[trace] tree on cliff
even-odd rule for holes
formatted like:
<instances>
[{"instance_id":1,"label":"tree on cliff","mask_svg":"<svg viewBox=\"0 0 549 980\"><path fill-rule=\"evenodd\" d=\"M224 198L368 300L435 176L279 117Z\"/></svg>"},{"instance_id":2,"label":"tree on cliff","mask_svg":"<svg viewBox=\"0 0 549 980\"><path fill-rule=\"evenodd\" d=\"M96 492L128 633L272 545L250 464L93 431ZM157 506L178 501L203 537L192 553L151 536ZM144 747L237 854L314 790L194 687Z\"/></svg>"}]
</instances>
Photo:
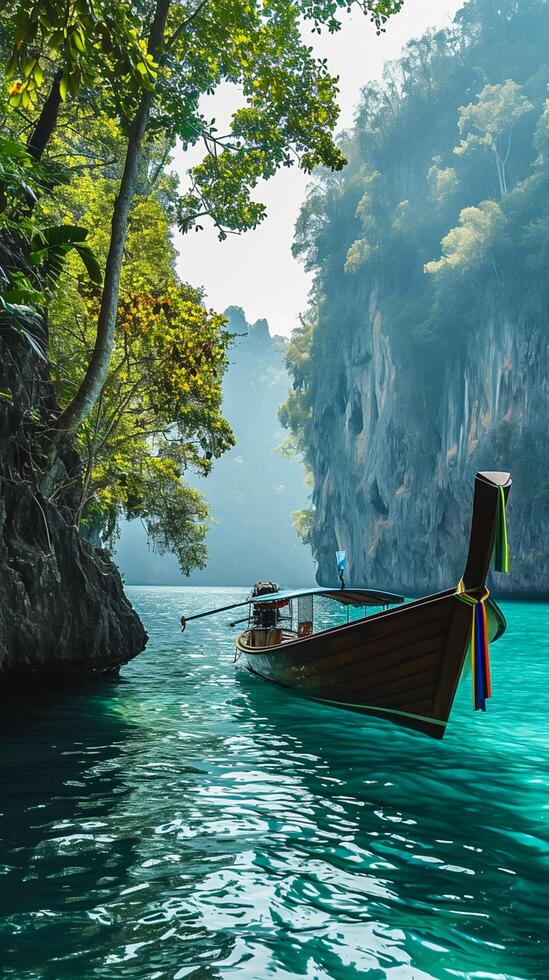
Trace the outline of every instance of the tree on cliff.
<instances>
[{"instance_id":1,"label":"tree on cliff","mask_svg":"<svg viewBox=\"0 0 549 980\"><path fill-rule=\"evenodd\" d=\"M507 168L511 152L513 132L516 122L526 113L532 110L533 106L521 91L521 86L508 78L505 82L494 85L486 85L477 95L476 102L460 107L458 125L460 133L464 137L453 151L456 155L461 156L474 150L488 150L492 155L496 168L500 197L503 198L508 193Z\"/></svg>"},{"instance_id":2,"label":"tree on cliff","mask_svg":"<svg viewBox=\"0 0 549 980\"><path fill-rule=\"evenodd\" d=\"M259 178L271 176L280 165L291 165L294 159L307 171L319 164L340 170L345 160L330 136L337 118L336 83L323 62L316 61L300 36L300 18L310 19L316 29L338 29L337 14L344 1L272 0L263 3L235 4L226 0L203 0L193 7L171 0L157 0L132 10L125 4L100 5L98 17L91 0L66 5L60 12L55 5L20 0L11 15L15 28L15 45L9 69L12 76L19 67L24 75L12 88L12 98L29 110L42 79L43 48L57 62L49 98L56 105L70 93L77 95L83 82L106 90L120 124L128 130L126 155L112 217L112 229L97 325L97 340L80 387L53 427L52 440L55 445L71 436L95 404L105 381L113 347L121 268L130 209L136 191L139 166L145 140L165 137L170 144L179 137L187 146L203 139L207 153L204 162L193 170L193 190L181 201L180 226L188 230L200 216L211 216L223 235L255 227L264 215L264 207L250 198ZM230 135L220 135L199 111L200 94L214 90L224 80L241 87L245 105L233 117ZM361 5L379 25L401 5L401 0L363 0ZM35 128L47 134L53 128L42 117L56 118L46 100ZM126 58L120 50L125 38L129 42ZM47 140L42 137L39 152L42 156ZM138 30L139 23L150 24L144 33Z\"/></svg>"},{"instance_id":3,"label":"tree on cliff","mask_svg":"<svg viewBox=\"0 0 549 980\"><path fill-rule=\"evenodd\" d=\"M173 213L175 181L171 174L151 179L142 172L129 221L121 280L114 345L108 374L97 403L75 433L74 444L82 462L82 472L74 488L69 517L89 539L107 545L113 543L121 516L143 519L153 549L167 548L177 555L182 571L204 564L208 509L202 497L187 484L186 470L208 473L214 461L233 443L232 433L221 413L221 384L227 361L226 351L230 338L222 316L206 309L201 292L180 281L175 271L175 251L169 230ZM50 149L70 167L73 178L35 208L37 220L47 211L48 221L86 224L91 230L87 241L102 266L110 241L110 206L115 197L123 140L119 130L106 117L92 118L84 107L84 118L71 122L86 133L86 141L57 131ZM82 280L76 257L68 257L48 310L50 376L56 389L61 408L69 403L81 380L95 342L100 290ZM56 500L73 478L69 473L56 483ZM159 164L154 156L150 160L153 176Z\"/></svg>"},{"instance_id":4,"label":"tree on cliff","mask_svg":"<svg viewBox=\"0 0 549 980\"><path fill-rule=\"evenodd\" d=\"M208 217L216 224L220 238L255 227L264 215L264 206L252 198L255 186L282 166L342 168L345 159L330 135L337 121L336 81L301 38L306 20L314 31L338 29L344 0L270 0L241 4L226 0L141 0L137 3L73 0L63 3L18 0L0 13L0 50L4 56L8 90L4 114L13 166L21 164L20 192L8 201L21 247L32 264L31 273L8 267L2 291L6 323L24 331L31 345L37 341L17 317L17 308L31 318L33 306L48 327L50 367L62 412L50 397L33 409L32 465L42 467L41 489L56 503L65 497L67 480L78 484L77 502L64 511L69 519L108 533L116 510L146 516L150 530L178 553L185 567L199 555L205 511L176 477L188 465L207 468L232 438L218 412L227 338L220 318L205 310L201 295L175 277L168 223L175 220L184 232ZM233 84L242 94L242 107L234 114L229 133L221 134L200 110L200 99L223 83ZM190 190L182 196L164 175L170 151L178 140L185 147L202 142L206 158L190 172ZM160 212L165 229L155 243L149 234L144 248L150 260L138 283L133 275L131 224ZM359 5L380 30L386 18L401 6L401 0L361 0ZM60 462L67 444L74 444L84 460L83 476L72 476ZM196 548L185 553L176 531L196 515ZM87 175L89 185L103 192L101 202L78 199ZM160 367L177 366L177 386L165 370L159 389ZM36 452L36 433L41 431L46 454ZM169 256L168 270L158 252L163 248ZM179 506L167 507L168 489ZM153 265L164 268L163 277L153 273ZM162 524L161 509L171 518Z\"/></svg>"}]
</instances>

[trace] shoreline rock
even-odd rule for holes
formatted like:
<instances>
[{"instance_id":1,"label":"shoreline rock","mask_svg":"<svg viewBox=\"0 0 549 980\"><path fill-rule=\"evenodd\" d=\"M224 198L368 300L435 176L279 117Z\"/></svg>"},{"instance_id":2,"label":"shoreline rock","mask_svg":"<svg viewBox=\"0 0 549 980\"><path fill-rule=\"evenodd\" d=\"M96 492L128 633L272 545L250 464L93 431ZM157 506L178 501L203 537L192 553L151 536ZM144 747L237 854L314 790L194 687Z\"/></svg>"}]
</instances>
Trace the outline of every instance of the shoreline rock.
<instances>
[{"instance_id":1,"label":"shoreline rock","mask_svg":"<svg viewBox=\"0 0 549 980\"><path fill-rule=\"evenodd\" d=\"M125 595L119 571L106 553L87 544L75 528L67 525L58 510L29 486L0 477L0 591L2 595L0 610L0 673L2 684L25 685L32 680L69 682L115 672L145 648L147 635L136 612Z\"/></svg>"}]
</instances>

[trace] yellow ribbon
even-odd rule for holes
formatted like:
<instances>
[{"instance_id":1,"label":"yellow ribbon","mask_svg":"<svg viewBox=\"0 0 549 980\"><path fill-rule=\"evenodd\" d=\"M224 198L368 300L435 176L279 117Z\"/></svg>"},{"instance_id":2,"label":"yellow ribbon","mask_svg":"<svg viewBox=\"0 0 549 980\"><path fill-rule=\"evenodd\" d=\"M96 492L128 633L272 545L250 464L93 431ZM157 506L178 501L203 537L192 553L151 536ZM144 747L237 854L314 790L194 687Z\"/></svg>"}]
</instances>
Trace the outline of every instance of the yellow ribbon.
<instances>
[{"instance_id":1,"label":"yellow ribbon","mask_svg":"<svg viewBox=\"0 0 549 980\"><path fill-rule=\"evenodd\" d=\"M472 688L474 710L483 706L480 702L491 696L491 683L489 659L489 645L485 601L490 595L488 588L484 588L482 595L478 597L471 595L465 591L463 580L460 580L456 590L456 597L472 607L472 621L470 646L471 654ZM476 653L477 641L477 608L480 604L482 611L482 626L483 634L479 639L484 669L484 675L482 679L482 694L477 689Z\"/></svg>"}]
</instances>

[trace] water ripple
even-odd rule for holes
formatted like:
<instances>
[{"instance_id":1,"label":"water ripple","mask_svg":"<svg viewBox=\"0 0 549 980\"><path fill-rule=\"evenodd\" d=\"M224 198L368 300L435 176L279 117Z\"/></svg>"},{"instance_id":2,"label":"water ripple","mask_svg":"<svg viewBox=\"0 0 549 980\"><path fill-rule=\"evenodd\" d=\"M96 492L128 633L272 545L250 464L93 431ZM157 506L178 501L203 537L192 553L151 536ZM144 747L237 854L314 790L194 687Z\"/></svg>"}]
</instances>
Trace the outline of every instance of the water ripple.
<instances>
[{"instance_id":1,"label":"water ripple","mask_svg":"<svg viewBox=\"0 0 549 980\"><path fill-rule=\"evenodd\" d=\"M547 928L549 736L540 692L547 689L549 671L543 640L549 625L548 606L508 603L509 632L494 650L494 696L485 717L472 716L467 680L460 691L446 738L440 744L374 719L365 719L297 698L232 668L232 640L223 621L198 621L181 637L177 624L180 613L239 598L239 590L131 589L152 638L147 652L124 670L122 678L73 697L57 696L3 705L0 880L2 977L35 980L117 977L164 980L230 977L268 978L439 980L446 977L539 980L549 976L546 958Z\"/></svg>"}]
</instances>

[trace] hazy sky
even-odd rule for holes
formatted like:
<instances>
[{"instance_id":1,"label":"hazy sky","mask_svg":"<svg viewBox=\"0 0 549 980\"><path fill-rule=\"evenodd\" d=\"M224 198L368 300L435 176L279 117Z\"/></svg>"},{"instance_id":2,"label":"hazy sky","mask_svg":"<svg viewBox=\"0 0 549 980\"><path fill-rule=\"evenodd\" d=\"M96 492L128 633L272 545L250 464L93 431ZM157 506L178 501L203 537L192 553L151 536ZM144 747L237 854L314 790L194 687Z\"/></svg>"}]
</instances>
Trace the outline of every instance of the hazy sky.
<instances>
[{"instance_id":1,"label":"hazy sky","mask_svg":"<svg viewBox=\"0 0 549 980\"><path fill-rule=\"evenodd\" d=\"M257 189L256 198L267 204L268 216L257 230L219 242L215 231L209 226L201 232L178 236L176 241L180 254L178 269L183 279L205 288L207 304L220 311L231 305L242 306L250 323L263 316L269 320L271 332L288 335L298 323L298 314L305 309L310 280L301 264L294 260L290 252L294 225L310 178L295 168L285 169ZM403 11L389 20L385 34L378 37L372 24L355 9L352 14L343 17L343 27L337 35L311 35L311 43L320 57L327 57L331 73L339 76L341 114L340 128L351 126L362 85L381 76L384 62L398 57L404 44L430 27L448 26L463 0L405 0ZM219 122L227 119L238 104L234 93L227 86L205 102L207 113ZM176 171L183 176L188 165L200 157L177 153L174 163Z\"/></svg>"}]
</instances>

